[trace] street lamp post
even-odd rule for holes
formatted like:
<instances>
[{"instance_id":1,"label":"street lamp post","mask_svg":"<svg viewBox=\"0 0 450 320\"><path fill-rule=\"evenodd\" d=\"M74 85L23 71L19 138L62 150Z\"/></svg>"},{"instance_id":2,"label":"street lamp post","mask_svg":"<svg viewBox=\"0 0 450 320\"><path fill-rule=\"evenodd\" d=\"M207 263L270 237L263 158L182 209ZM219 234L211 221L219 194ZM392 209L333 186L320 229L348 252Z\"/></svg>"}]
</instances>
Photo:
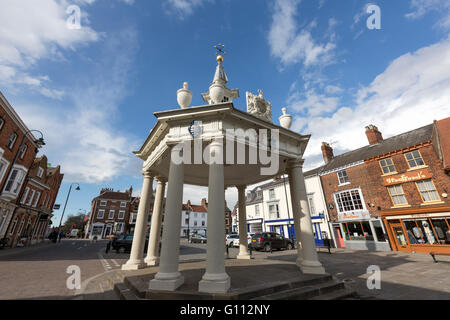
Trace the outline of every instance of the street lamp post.
<instances>
[{"instance_id":1,"label":"street lamp post","mask_svg":"<svg viewBox=\"0 0 450 320\"><path fill-rule=\"evenodd\" d=\"M189 210L186 212L188 216L188 227L187 232L188 240L188 244L190 241L190 210Z\"/></svg>"},{"instance_id":2,"label":"street lamp post","mask_svg":"<svg viewBox=\"0 0 450 320\"><path fill-rule=\"evenodd\" d=\"M61 236L60 238L59 236L63 218L64 216L65 211L68 201L71 191L73 185L78 185L76 189L75 190L79 191L80 189L80 185L77 183L72 183L70 186L68 194L66 200L65 204L61 218L60 223L58 228L58 232L57 237L59 237L59 239L59 243L61 240Z\"/></svg>"}]
</instances>

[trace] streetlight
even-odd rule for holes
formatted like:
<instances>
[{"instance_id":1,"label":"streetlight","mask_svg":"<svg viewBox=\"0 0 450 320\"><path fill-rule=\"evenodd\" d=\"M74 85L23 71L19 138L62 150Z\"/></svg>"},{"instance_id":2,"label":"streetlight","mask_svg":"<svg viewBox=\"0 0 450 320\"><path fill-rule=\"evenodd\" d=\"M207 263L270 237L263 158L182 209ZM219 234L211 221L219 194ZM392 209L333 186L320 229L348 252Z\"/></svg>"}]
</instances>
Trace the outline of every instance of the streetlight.
<instances>
[{"instance_id":1,"label":"streetlight","mask_svg":"<svg viewBox=\"0 0 450 320\"><path fill-rule=\"evenodd\" d=\"M9 179L10 174L13 169L15 162L16 162L20 152L22 151L24 142L27 135L32 132L37 132L41 134L41 138L37 139L36 138L33 142L40 148L45 145L46 145L43 136L42 132L38 130L28 130L24 135L10 167L9 168L7 173L6 176ZM7 184L8 180L6 180L1 189L0 194L1 196L4 190L4 189ZM38 152L36 149L36 153Z\"/></svg>"},{"instance_id":2,"label":"streetlight","mask_svg":"<svg viewBox=\"0 0 450 320\"><path fill-rule=\"evenodd\" d=\"M190 210L187 210L186 212L188 216L188 227L187 232L188 240L188 244L190 241Z\"/></svg>"},{"instance_id":3,"label":"streetlight","mask_svg":"<svg viewBox=\"0 0 450 320\"><path fill-rule=\"evenodd\" d=\"M78 191L81 190L80 187L81 186L77 183L72 183L70 186L63 211L60 222L58 229L58 233L57 235L59 238L59 242L61 241L61 237L59 237L61 225L62 225L62 222L64 215L67 204L71 191L73 185L78 185L76 189L74 190Z\"/></svg>"}]
</instances>

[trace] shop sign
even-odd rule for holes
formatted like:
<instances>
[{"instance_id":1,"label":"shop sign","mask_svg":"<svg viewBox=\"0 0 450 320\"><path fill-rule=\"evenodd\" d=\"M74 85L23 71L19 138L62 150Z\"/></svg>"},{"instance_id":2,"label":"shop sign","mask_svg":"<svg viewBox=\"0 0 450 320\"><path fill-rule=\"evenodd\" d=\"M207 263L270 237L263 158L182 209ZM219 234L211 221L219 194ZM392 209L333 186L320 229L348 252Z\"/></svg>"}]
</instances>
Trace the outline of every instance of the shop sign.
<instances>
[{"instance_id":1,"label":"shop sign","mask_svg":"<svg viewBox=\"0 0 450 320\"><path fill-rule=\"evenodd\" d=\"M446 217L450 216L450 213L448 212L443 212L445 213L439 212L441 213L420 214L407 215L397 216L390 216L385 218L388 220L408 219L422 219L427 218L442 217Z\"/></svg>"},{"instance_id":2,"label":"shop sign","mask_svg":"<svg viewBox=\"0 0 450 320\"><path fill-rule=\"evenodd\" d=\"M425 170L421 170L410 172L404 173L404 174L385 177L383 177L383 184L386 186L394 185L404 183L418 181L432 178L432 173L427 169L423 169Z\"/></svg>"},{"instance_id":3,"label":"shop sign","mask_svg":"<svg viewBox=\"0 0 450 320\"><path fill-rule=\"evenodd\" d=\"M339 221L359 220L369 220L370 218L370 213L367 211L349 211L351 212L339 213L338 212L338 217Z\"/></svg>"}]
</instances>

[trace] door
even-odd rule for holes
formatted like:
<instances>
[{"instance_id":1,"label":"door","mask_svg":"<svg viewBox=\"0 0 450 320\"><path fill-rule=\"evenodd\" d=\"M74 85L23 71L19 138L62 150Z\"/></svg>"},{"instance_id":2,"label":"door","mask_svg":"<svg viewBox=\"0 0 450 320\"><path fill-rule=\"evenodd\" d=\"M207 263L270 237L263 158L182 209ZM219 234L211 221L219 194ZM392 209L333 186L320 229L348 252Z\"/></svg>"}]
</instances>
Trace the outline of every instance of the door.
<instances>
[{"instance_id":1,"label":"door","mask_svg":"<svg viewBox=\"0 0 450 320\"><path fill-rule=\"evenodd\" d=\"M396 244L397 247L399 251L404 251L408 252L410 251L409 248L408 243L405 236L405 233L401 225L392 225L392 230Z\"/></svg>"},{"instance_id":2,"label":"door","mask_svg":"<svg viewBox=\"0 0 450 320\"><path fill-rule=\"evenodd\" d=\"M320 223L313 223L314 230L315 244L315 245L319 247L323 247L324 246L324 242L322 236L322 232L320 227Z\"/></svg>"},{"instance_id":3,"label":"door","mask_svg":"<svg viewBox=\"0 0 450 320\"><path fill-rule=\"evenodd\" d=\"M345 243L341 233L341 230L339 226L335 226L334 229L335 236L337 249L338 248L346 248Z\"/></svg>"}]
</instances>

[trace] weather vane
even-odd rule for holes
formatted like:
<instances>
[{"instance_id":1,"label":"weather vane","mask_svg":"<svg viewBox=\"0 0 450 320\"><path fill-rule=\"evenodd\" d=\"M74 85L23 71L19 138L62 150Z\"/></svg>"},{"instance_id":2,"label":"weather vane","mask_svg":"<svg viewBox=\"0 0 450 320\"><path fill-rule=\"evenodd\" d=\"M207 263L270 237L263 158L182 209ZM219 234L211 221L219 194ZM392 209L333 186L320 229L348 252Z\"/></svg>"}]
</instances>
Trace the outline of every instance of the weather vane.
<instances>
[{"instance_id":1,"label":"weather vane","mask_svg":"<svg viewBox=\"0 0 450 320\"><path fill-rule=\"evenodd\" d=\"M224 55L227 53L224 50L225 46L223 44L219 43L219 44L214 46L215 49L217 50L216 55Z\"/></svg>"}]
</instances>

